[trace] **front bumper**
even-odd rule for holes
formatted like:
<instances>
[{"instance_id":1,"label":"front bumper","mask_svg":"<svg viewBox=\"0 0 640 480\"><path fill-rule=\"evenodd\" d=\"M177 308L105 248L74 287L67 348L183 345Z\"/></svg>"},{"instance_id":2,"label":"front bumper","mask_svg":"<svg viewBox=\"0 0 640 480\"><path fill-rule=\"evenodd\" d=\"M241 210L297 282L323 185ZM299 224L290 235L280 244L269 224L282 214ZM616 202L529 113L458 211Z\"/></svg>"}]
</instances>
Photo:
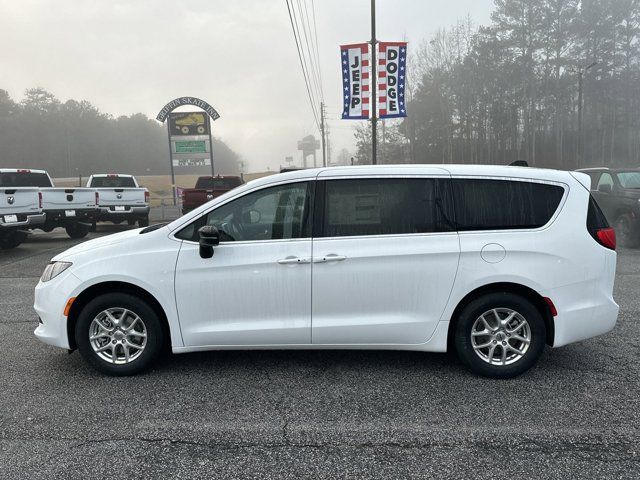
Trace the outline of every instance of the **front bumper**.
<instances>
[{"instance_id":1,"label":"front bumper","mask_svg":"<svg viewBox=\"0 0 640 480\"><path fill-rule=\"evenodd\" d=\"M17 214L18 222L4 222L4 216L0 216L0 228L17 228L15 227L30 228L45 223L46 216L45 212L40 214Z\"/></svg>"},{"instance_id":2,"label":"front bumper","mask_svg":"<svg viewBox=\"0 0 640 480\"><path fill-rule=\"evenodd\" d=\"M40 319L40 322L34 333L37 338L44 343L61 348L70 349L70 346L67 329L67 318L64 314L64 309L69 298L74 297L82 282L74 275L71 272L65 271L57 277L45 283L39 282L35 289L35 297L34 308Z\"/></svg>"}]
</instances>

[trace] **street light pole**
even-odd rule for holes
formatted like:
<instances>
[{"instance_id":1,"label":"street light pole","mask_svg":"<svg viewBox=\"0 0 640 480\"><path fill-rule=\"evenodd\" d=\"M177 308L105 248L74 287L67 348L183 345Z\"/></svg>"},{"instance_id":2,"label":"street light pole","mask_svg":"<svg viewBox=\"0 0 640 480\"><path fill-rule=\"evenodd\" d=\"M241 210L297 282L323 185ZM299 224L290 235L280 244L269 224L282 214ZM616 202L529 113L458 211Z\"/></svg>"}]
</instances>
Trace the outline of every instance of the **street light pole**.
<instances>
[{"instance_id":1,"label":"street light pole","mask_svg":"<svg viewBox=\"0 0 640 480\"><path fill-rule=\"evenodd\" d=\"M371 75L371 80L369 88L371 99L371 124L372 128L371 132L372 140L372 164L377 165L377 107L376 103L377 97L377 67L378 69L376 58L376 35L375 0L371 0L371 53L370 57Z\"/></svg>"}]
</instances>

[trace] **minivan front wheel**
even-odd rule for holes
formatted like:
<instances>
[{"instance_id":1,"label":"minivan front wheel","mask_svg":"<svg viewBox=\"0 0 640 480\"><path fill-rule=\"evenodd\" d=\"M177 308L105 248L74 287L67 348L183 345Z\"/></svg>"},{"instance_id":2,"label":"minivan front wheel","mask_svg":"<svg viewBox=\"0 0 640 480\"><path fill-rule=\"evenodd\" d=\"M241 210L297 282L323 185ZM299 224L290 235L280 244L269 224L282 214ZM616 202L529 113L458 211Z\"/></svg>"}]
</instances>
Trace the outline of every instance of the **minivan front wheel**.
<instances>
[{"instance_id":1,"label":"minivan front wheel","mask_svg":"<svg viewBox=\"0 0 640 480\"><path fill-rule=\"evenodd\" d=\"M465 364L474 372L484 376L495 378L510 378L522 374L535 364L544 350L546 335L544 320L536 307L528 300L518 295L506 292L485 295L471 302L463 309L458 320L455 336L456 349L461 360Z\"/></svg>"},{"instance_id":2,"label":"minivan front wheel","mask_svg":"<svg viewBox=\"0 0 640 480\"><path fill-rule=\"evenodd\" d=\"M120 293L112 293L100 296L88 303L81 311L77 322L75 332L78 349L82 355L94 368L108 375L119 376L133 375L142 372L151 366L161 351L163 339L163 331L160 319L153 309L146 303L137 297Z\"/></svg>"}]
</instances>

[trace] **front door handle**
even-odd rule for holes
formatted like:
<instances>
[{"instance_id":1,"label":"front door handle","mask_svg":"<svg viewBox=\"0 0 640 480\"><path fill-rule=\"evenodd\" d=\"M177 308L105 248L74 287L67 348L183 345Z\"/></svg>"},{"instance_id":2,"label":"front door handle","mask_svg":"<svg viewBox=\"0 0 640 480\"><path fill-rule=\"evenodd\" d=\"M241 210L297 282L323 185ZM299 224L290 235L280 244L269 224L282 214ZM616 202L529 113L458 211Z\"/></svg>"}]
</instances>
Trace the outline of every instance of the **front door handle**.
<instances>
[{"instance_id":1,"label":"front door handle","mask_svg":"<svg viewBox=\"0 0 640 480\"><path fill-rule=\"evenodd\" d=\"M289 257L287 257L283 259L278 260L277 263L282 265L299 264L306 264L310 263L310 259L308 258L301 258L293 256Z\"/></svg>"},{"instance_id":2,"label":"front door handle","mask_svg":"<svg viewBox=\"0 0 640 480\"><path fill-rule=\"evenodd\" d=\"M347 259L347 257L342 255L332 254L328 254L328 255L321 257L314 257L313 262L314 263L321 263L343 261Z\"/></svg>"}]
</instances>

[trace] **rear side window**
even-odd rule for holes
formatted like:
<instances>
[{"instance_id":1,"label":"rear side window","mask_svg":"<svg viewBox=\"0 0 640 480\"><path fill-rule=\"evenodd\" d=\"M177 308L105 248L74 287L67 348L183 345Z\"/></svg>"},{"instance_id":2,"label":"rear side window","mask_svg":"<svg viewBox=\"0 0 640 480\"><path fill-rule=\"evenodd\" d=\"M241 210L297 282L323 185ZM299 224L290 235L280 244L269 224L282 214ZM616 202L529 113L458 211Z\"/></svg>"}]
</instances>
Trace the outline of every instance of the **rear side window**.
<instances>
[{"instance_id":1,"label":"rear side window","mask_svg":"<svg viewBox=\"0 0 640 480\"><path fill-rule=\"evenodd\" d=\"M114 177L94 177L91 182L91 187L96 188L135 188L136 186L133 177Z\"/></svg>"},{"instance_id":2,"label":"rear side window","mask_svg":"<svg viewBox=\"0 0 640 480\"><path fill-rule=\"evenodd\" d=\"M33 173L11 172L6 172L4 173L0 173L0 187L51 187L51 183L48 176L44 173Z\"/></svg>"},{"instance_id":3,"label":"rear side window","mask_svg":"<svg viewBox=\"0 0 640 480\"><path fill-rule=\"evenodd\" d=\"M454 231L455 227L447 218L444 210L449 203L447 199L446 180L432 179L352 179L324 181L325 188L322 236L329 237L411 234Z\"/></svg>"},{"instance_id":4,"label":"rear side window","mask_svg":"<svg viewBox=\"0 0 640 480\"><path fill-rule=\"evenodd\" d=\"M507 229L528 229L542 227L548 223L558 208L565 191L561 186L523 181L517 181L486 179L453 179L453 187L456 219L459 231L500 230Z\"/></svg>"},{"instance_id":5,"label":"rear side window","mask_svg":"<svg viewBox=\"0 0 640 480\"><path fill-rule=\"evenodd\" d=\"M598 205L595 199L590 194L587 218L587 229L593 238L600 243L600 241L597 236L597 232L602 229L609 228L609 224L604 214Z\"/></svg>"}]
</instances>

